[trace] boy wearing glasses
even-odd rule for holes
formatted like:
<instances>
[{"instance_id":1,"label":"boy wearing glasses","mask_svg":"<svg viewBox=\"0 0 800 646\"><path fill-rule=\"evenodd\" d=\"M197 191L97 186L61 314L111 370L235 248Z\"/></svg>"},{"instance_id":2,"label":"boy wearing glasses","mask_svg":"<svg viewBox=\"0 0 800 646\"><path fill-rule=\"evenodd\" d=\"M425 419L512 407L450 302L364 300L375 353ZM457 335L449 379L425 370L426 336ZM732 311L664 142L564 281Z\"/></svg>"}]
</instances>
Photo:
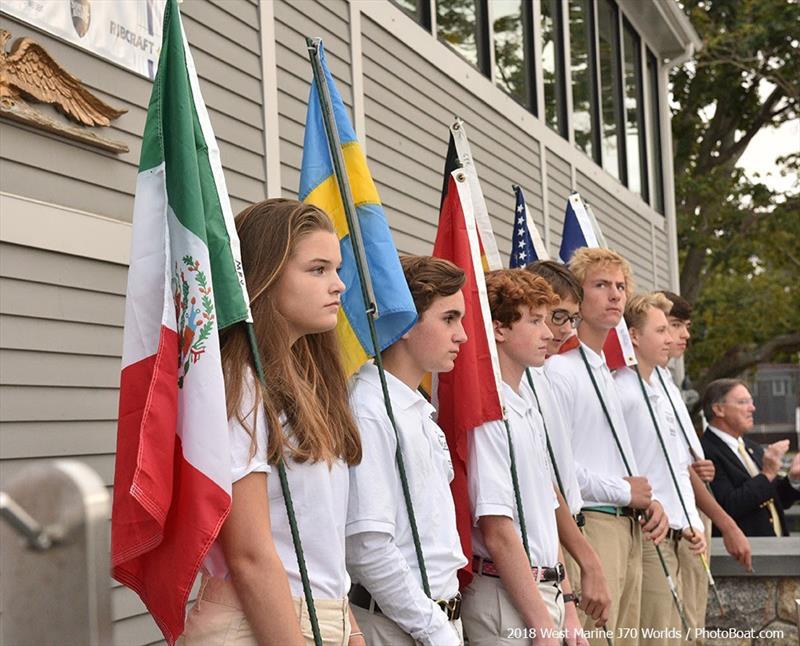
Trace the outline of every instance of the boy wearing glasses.
<instances>
[{"instance_id":1,"label":"boy wearing glasses","mask_svg":"<svg viewBox=\"0 0 800 646\"><path fill-rule=\"evenodd\" d=\"M581 320L578 328L579 346L548 361L547 372L570 434L586 519L584 533L599 556L611 591L611 608L607 629L611 630L617 645L637 643L634 637L617 634L617 628L638 628L641 608L642 538L660 542L668 529L668 521L660 503L652 497L652 489L646 477L640 476L617 393L603 354L603 346L609 332L620 322L627 299L634 292L631 265L620 255L609 249L579 248L572 257L568 267L582 287ZM605 639L592 639L592 643L605 644Z\"/></svg>"},{"instance_id":2,"label":"boy wearing glasses","mask_svg":"<svg viewBox=\"0 0 800 646\"><path fill-rule=\"evenodd\" d=\"M543 417L551 460L554 464L554 478L572 517L579 528L584 526L583 503L575 469L575 462L570 443L570 433L558 404L555 400L545 366L530 366L520 385L520 394L535 406ZM581 532L570 542L570 531L559 522L559 533L561 541L566 550L565 562L568 578L579 595L572 595L564 602L574 602L600 626L607 620L610 601L608 587L598 556ZM537 261L526 266L526 270L545 279L559 298L559 302L549 308L545 322L553 337L547 343L547 356L557 355L564 343L575 336L575 329L580 319L579 311L582 294L581 286L564 265L551 261Z\"/></svg>"}]
</instances>

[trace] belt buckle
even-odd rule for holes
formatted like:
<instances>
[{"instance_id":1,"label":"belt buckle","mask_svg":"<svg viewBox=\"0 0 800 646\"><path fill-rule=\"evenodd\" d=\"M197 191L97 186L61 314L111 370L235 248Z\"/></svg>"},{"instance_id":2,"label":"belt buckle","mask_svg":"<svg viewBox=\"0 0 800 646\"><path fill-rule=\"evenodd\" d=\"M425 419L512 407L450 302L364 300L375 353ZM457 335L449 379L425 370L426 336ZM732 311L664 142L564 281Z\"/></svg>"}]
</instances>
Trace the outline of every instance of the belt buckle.
<instances>
[{"instance_id":1,"label":"belt buckle","mask_svg":"<svg viewBox=\"0 0 800 646\"><path fill-rule=\"evenodd\" d=\"M555 581L559 583L564 580L566 575L565 568L564 564L560 562L557 562L554 569L555 569L557 578Z\"/></svg>"},{"instance_id":2,"label":"belt buckle","mask_svg":"<svg viewBox=\"0 0 800 646\"><path fill-rule=\"evenodd\" d=\"M461 594L459 591L453 598L446 600L442 599L436 601L437 605L444 611L449 621L454 621L460 618Z\"/></svg>"}]
</instances>

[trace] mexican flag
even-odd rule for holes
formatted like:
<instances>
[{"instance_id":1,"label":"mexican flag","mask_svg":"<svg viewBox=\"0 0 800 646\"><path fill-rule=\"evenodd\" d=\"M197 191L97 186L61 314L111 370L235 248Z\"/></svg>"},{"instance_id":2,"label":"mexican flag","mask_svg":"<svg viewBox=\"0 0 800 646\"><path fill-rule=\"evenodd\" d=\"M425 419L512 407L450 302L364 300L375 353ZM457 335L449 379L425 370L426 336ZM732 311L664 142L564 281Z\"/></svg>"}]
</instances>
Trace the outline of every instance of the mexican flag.
<instances>
[{"instance_id":1,"label":"mexican flag","mask_svg":"<svg viewBox=\"0 0 800 646\"><path fill-rule=\"evenodd\" d=\"M200 566L230 510L231 484L228 429L218 333L224 327L250 318L238 243L218 151L175 0L168 0L165 11L162 48L145 124L133 216L132 246L127 290L112 521L112 575L139 594L171 645L184 630L185 605Z\"/></svg>"}]
</instances>

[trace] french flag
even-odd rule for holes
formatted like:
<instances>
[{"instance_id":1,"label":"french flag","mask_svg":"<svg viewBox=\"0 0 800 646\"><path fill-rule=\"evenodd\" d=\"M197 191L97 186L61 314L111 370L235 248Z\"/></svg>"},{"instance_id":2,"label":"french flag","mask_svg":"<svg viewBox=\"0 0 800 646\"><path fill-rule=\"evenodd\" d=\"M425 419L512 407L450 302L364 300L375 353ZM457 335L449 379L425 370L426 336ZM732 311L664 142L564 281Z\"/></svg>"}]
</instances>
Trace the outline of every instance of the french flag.
<instances>
[{"instance_id":1,"label":"french flag","mask_svg":"<svg viewBox=\"0 0 800 646\"><path fill-rule=\"evenodd\" d=\"M570 261L576 250L581 247L599 248L607 246L597 223L590 210L586 208L578 193L573 191L569 196L566 206L562 238L559 254L561 261L566 264ZM635 353L625 321L621 319L614 330L610 331L603 349L608 367L612 370L636 364ZM560 351L564 352L572 348L574 344L565 343Z\"/></svg>"}]
</instances>

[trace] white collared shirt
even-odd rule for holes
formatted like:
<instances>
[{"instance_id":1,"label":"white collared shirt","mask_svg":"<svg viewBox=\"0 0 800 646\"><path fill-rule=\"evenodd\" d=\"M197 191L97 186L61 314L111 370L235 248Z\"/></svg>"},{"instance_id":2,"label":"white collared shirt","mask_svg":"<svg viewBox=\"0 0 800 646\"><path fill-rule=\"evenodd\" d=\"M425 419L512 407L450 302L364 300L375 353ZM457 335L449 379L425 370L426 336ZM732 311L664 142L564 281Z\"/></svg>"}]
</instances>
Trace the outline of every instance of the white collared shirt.
<instances>
[{"instance_id":1,"label":"white collared shirt","mask_svg":"<svg viewBox=\"0 0 800 646\"><path fill-rule=\"evenodd\" d=\"M559 543L555 514L558 503L553 486L541 417L533 404L513 391L507 384L503 383L503 394L514 451L521 499L530 551L529 557L533 566L552 567L558 560ZM473 550L476 555L486 558L491 558L478 525L481 516L505 516L512 519L517 533L521 535L512 478L507 430L504 422L499 420L485 423L470 433L467 472L469 496L474 526L472 532Z\"/></svg>"},{"instance_id":2,"label":"white collared shirt","mask_svg":"<svg viewBox=\"0 0 800 646\"><path fill-rule=\"evenodd\" d=\"M655 387L664 392L672 403L672 405L668 400L667 404L674 407L678 414L678 419L687 437L692 450L698 459L705 459L705 455L699 437L695 431L693 422L684 401L679 388L674 382L671 372L667 368L656 367L656 370L663 379L663 383L666 387L665 391L663 387L658 375L654 374L652 380ZM680 436L681 444L686 446L686 440L681 432Z\"/></svg>"},{"instance_id":3,"label":"white collared shirt","mask_svg":"<svg viewBox=\"0 0 800 646\"><path fill-rule=\"evenodd\" d=\"M718 437L726 444L749 473L749 468L748 466L739 452L738 445L739 439L709 424L708 429Z\"/></svg>"},{"instance_id":4,"label":"white collared shirt","mask_svg":"<svg viewBox=\"0 0 800 646\"><path fill-rule=\"evenodd\" d=\"M528 368L538 397L538 406L536 397L531 389L526 376L523 375L519 393L539 410L539 406L554 455L560 478L564 489L563 494L572 515L578 514L583 506L583 501L576 475L574 458L572 451L569 432L559 406L555 400L552 392L552 388L544 366Z\"/></svg>"},{"instance_id":5,"label":"white collared shirt","mask_svg":"<svg viewBox=\"0 0 800 646\"><path fill-rule=\"evenodd\" d=\"M567 428L571 430L571 438L577 478L585 506L611 505L616 506L628 506L631 500L631 486L624 478L628 475L617 446L578 348L550 357L546 363L546 369L555 399L561 410ZM598 354L581 343L591 369L608 410L633 475L640 474L633 452L616 390L603 354Z\"/></svg>"},{"instance_id":6,"label":"white collared shirt","mask_svg":"<svg viewBox=\"0 0 800 646\"><path fill-rule=\"evenodd\" d=\"M698 515L689 473L691 461L684 442L679 436L675 415L661 388L652 385L652 381L658 378L656 374L651 375L651 383L642 380L656 420L689 517L684 512L647 405L637 373L632 369L627 367L616 371L614 377L634 452L638 465L647 476L653 490L653 497L660 501L673 529L683 529L690 525L700 531L704 531L704 527Z\"/></svg>"},{"instance_id":7,"label":"white collared shirt","mask_svg":"<svg viewBox=\"0 0 800 646\"><path fill-rule=\"evenodd\" d=\"M349 481L347 464L341 459L334 460L330 465L325 461L300 463L288 458L285 462L287 476L313 595L314 599L341 599L349 592L350 580L345 567L345 520L347 512ZM303 588L281 486L277 474L267 462L268 433L263 405L256 407L255 434L256 452L251 457L251 436L236 417L229 420L232 479L234 483L252 472L264 472L269 474L267 488L272 539L288 577L291 593L295 597L303 597ZM203 568L209 575L226 579L231 576L218 539L213 545L203 563ZM242 414L252 425L256 382L251 372L243 388Z\"/></svg>"},{"instance_id":8,"label":"white collared shirt","mask_svg":"<svg viewBox=\"0 0 800 646\"><path fill-rule=\"evenodd\" d=\"M372 362L363 365L351 382L351 407L361 435L363 454L361 463L350 468L350 495L347 516L347 566L354 582L361 584L371 593L385 614L419 642L436 641L436 631L450 630L446 616L436 604L425 596L395 455L397 440L387 414L377 368ZM431 417L435 410L420 394L386 371L387 386L402 447L402 453L432 599L451 599L458 591L457 571L466 564L456 526L455 509L449 485L453 477L452 463L444 434ZM387 543L380 548L388 552L379 570L373 569L375 535L383 535ZM381 573L393 568L400 577L384 590Z\"/></svg>"}]
</instances>

